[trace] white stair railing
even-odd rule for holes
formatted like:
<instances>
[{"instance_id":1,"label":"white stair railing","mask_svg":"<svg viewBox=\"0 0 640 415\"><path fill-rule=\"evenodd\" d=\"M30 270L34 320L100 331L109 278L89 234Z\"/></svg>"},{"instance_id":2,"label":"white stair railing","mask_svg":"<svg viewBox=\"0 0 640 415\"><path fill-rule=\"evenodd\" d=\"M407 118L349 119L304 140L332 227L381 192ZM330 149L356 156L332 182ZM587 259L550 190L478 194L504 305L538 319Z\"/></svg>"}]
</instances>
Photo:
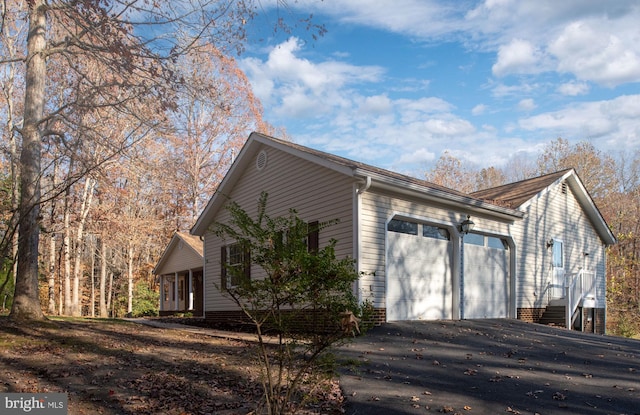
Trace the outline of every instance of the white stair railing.
<instances>
[{"instance_id":1,"label":"white stair railing","mask_svg":"<svg viewBox=\"0 0 640 415\"><path fill-rule=\"evenodd\" d=\"M582 278L580 278L581 272L570 274L566 274L565 285L565 296L566 300L565 313L565 324L566 328L571 329L572 325L572 318L573 314L577 308L581 298L582 286Z\"/></svg>"},{"instance_id":2,"label":"white stair railing","mask_svg":"<svg viewBox=\"0 0 640 415\"><path fill-rule=\"evenodd\" d=\"M566 280L565 293L566 301L565 316L566 328L571 329L573 321L573 316L583 299L589 298L595 301L596 295L596 283L595 272L591 271L580 270L578 273L568 274Z\"/></svg>"}]
</instances>

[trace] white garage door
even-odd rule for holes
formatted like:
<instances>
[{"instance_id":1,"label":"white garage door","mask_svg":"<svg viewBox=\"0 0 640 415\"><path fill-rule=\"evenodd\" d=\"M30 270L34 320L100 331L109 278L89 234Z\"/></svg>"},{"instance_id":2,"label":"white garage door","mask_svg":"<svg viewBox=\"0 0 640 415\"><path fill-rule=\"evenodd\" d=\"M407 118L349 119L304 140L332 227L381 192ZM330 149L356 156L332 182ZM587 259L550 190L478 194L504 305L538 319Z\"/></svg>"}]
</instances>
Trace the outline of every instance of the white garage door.
<instances>
[{"instance_id":1,"label":"white garage door","mask_svg":"<svg viewBox=\"0 0 640 415\"><path fill-rule=\"evenodd\" d=\"M452 245L449 233L446 229L408 221L393 219L387 227L387 291L386 304L387 320L392 321L398 320L439 319L452 319L452 296L451 271Z\"/></svg>"},{"instance_id":2,"label":"white garage door","mask_svg":"<svg viewBox=\"0 0 640 415\"><path fill-rule=\"evenodd\" d=\"M509 252L506 244L502 239L475 234L464 235L464 319L485 318L508 318L510 285L509 272Z\"/></svg>"}]
</instances>

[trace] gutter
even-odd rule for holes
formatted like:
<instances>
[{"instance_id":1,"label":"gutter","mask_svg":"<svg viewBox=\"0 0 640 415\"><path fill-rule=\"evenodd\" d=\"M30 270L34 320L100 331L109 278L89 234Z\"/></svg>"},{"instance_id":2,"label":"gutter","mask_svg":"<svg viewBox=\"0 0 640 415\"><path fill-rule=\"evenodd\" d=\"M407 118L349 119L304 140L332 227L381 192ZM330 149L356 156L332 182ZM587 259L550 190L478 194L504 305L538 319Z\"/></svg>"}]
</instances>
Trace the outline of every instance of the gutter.
<instances>
[{"instance_id":1,"label":"gutter","mask_svg":"<svg viewBox=\"0 0 640 415\"><path fill-rule=\"evenodd\" d=\"M522 219L524 216L524 212L488 203L470 196L461 195L443 190L405 181L397 178L392 178L385 176L372 174L363 172L358 175L356 171L356 176L365 179L365 185L362 189L362 193L372 186L371 180L376 179L375 187L397 194L401 194L447 206L455 207L457 209L464 209L465 212L469 212L487 214L507 220Z\"/></svg>"}]
</instances>

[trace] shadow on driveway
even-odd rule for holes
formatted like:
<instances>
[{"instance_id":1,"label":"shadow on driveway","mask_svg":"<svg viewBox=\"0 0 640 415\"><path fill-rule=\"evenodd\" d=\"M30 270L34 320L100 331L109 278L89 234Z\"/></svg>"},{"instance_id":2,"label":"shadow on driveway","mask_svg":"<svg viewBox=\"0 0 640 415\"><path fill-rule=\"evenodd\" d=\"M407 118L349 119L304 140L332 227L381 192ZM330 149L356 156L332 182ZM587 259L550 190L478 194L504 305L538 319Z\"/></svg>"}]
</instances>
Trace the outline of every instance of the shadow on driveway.
<instances>
[{"instance_id":1,"label":"shadow on driveway","mask_svg":"<svg viewBox=\"0 0 640 415\"><path fill-rule=\"evenodd\" d=\"M640 415L640 341L617 337L582 333L514 320L487 320L392 322L372 329L349 344L338 349L338 357L344 364L341 370L340 383L347 401L346 414L351 415L448 413L453 414L527 414Z\"/></svg>"}]
</instances>

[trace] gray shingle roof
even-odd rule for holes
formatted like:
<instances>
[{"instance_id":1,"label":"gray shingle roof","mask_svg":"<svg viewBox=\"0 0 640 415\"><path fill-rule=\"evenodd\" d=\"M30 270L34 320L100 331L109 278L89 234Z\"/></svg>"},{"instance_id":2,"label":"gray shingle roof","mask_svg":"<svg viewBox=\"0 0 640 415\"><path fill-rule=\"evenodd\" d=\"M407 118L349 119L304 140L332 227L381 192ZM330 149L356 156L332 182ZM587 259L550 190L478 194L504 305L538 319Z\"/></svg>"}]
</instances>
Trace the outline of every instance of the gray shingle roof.
<instances>
[{"instance_id":1,"label":"gray shingle roof","mask_svg":"<svg viewBox=\"0 0 640 415\"><path fill-rule=\"evenodd\" d=\"M472 197L484 200L488 202L497 204L514 209L520 206L532 198L571 170L571 169L565 170L530 179L520 181L471 193Z\"/></svg>"}]
</instances>

